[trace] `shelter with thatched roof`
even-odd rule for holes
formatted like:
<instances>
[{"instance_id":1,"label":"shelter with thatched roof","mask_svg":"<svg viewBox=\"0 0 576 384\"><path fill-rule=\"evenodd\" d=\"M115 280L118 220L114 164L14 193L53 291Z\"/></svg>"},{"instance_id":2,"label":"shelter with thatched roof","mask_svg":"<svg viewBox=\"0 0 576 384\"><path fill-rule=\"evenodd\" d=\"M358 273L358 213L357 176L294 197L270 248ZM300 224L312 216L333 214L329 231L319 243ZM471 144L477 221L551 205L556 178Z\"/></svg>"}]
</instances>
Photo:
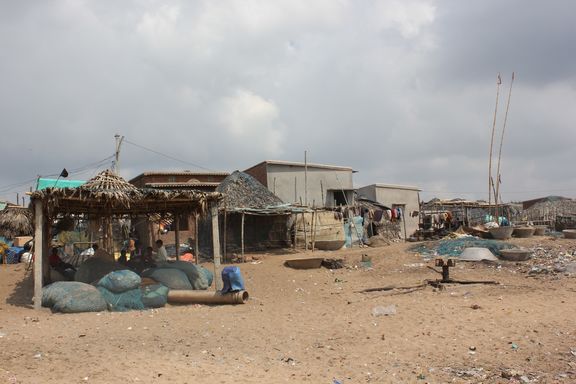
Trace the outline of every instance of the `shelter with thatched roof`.
<instances>
[{"instance_id":1,"label":"shelter with thatched roof","mask_svg":"<svg viewBox=\"0 0 576 384\"><path fill-rule=\"evenodd\" d=\"M34 213L35 231L35 270L34 274L35 286L35 307L40 308L40 300L43 283L49 279L47 258L42 257L47 254L50 238L50 224L58 218L73 215L82 215L101 220L102 224L109 227L112 219L127 216L131 217L156 214L161 215L171 215L178 217L183 214L206 215L209 209L217 212L218 201L222 198L222 194L215 192L202 192L194 190L178 190L140 189L129 183L110 170L105 170L79 187L75 188L48 188L31 193L31 200ZM218 225L215 221L214 251L216 268L219 268L219 248ZM111 231L107 229L103 241L103 248L112 253L114 252L110 235Z\"/></svg>"},{"instance_id":2,"label":"shelter with thatched roof","mask_svg":"<svg viewBox=\"0 0 576 384\"><path fill-rule=\"evenodd\" d=\"M220 183L216 191L222 193L224 197L219 203L219 207L222 242L225 256L233 252L238 252L243 254L244 250L257 251L272 248L283 248L291 245L288 225L291 215L294 211L294 207L286 204L252 176L239 171L235 171ZM201 234L201 243L207 244L205 238L209 238L210 234L205 224Z\"/></svg>"},{"instance_id":3,"label":"shelter with thatched roof","mask_svg":"<svg viewBox=\"0 0 576 384\"><path fill-rule=\"evenodd\" d=\"M139 188L146 189L175 190L194 190L206 192L214 192L217 187L224 178L228 176L229 172L195 171L183 170L185 171L146 171L131 179L129 182ZM175 243L175 218L171 215L166 215L162 217L158 216L150 217L149 220L140 220L135 223L135 231L139 239L146 242L153 243L159 239L163 241L165 245L170 245ZM197 221L198 217L194 215L182 215L178 218L180 237L192 246L196 244L197 236Z\"/></svg>"},{"instance_id":4,"label":"shelter with thatched roof","mask_svg":"<svg viewBox=\"0 0 576 384\"><path fill-rule=\"evenodd\" d=\"M33 234L32 212L26 207L8 205L4 209L0 211L0 235L8 239L13 239L18 236L29 236Z\"/></svg>"}]
</instances>

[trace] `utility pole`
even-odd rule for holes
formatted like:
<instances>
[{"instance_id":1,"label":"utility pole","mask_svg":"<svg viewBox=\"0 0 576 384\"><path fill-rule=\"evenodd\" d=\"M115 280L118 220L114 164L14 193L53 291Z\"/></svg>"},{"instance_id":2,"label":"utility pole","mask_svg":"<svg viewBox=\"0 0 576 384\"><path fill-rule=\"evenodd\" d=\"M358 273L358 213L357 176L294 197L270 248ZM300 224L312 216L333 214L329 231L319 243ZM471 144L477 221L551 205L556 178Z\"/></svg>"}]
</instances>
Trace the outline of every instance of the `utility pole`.
<instances>
[{"instance_id":1,"label":"utility pole","mask_svg":"<svg viewBox=\"0 0 576 384\"><path fill-rule=\"evenodd\" d=\"M307 175L308 171L307 158L307 151L304 151L304 157L305 169L304 192L304 202L305 206L308 206L307 193Z\"/></svg>"},{"instance_id":2,"label":"utility pole","mask_svg":"<svg viewBox=\"0 0 576 384\"><path fill-rule=\"evenodd\" d=\"M116 145L115 148L115 156L114 171L117 176L119 172L119 161L121 145L124 138L124 136L120 136L119 134L115 134Z\"/></svg>"}]
</instances>

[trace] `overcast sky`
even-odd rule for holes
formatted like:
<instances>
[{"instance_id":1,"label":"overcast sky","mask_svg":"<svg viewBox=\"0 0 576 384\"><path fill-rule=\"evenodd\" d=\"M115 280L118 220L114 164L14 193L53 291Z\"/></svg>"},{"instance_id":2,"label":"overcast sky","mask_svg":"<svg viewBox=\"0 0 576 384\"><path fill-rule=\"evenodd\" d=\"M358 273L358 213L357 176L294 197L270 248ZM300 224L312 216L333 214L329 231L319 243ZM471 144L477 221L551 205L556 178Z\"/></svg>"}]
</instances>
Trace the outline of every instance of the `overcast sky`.
<instances>
[{"instance_id":1,"label":"overcast sky","mask_svg":"<svg viewBox=\"0 0 576 384\"><path fill-rule=\"evenodd\" d=\"M120 174L127 179L149 170L243 170L265 159L303 161L306 150L310 162L354 167L356 187L376 183L416 185L422 189L421 197L488 199L488 161L498 73L502 73L495 145L494 174L512 72L516 71L502 151L501 172L503 201L514 201L550 195L576 196L576 1L484 0L480 1L384 0L284 0L154 1L54 0L22 1L0 0L0 127L2 134L2 166L0 170L0 200L16 201L16 194L28 190L37 176L57 175L66 166L72 179L87 179L111 165L116 133L126 137L121 149Z\"/></svg>"}]
</instances>

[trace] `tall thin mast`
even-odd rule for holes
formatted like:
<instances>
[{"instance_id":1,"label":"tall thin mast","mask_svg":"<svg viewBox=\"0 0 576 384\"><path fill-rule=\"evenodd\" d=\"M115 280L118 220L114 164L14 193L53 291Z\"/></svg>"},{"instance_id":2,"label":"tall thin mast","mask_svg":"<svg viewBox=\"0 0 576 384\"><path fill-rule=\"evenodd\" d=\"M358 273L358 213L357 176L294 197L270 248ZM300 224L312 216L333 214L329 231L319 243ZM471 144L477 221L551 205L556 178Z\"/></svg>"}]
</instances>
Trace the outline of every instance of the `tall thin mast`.
<instances>
[{"instance_id":1,"label":"tall thin mast","mask_svg":"<svg viewBox=\"0 0 576 384\"><path fill-rule=\"evenodd\" d=\"M489 204L488 206L490 211L491 205L491 201L493 185L492 172L492 163L493 147L495 132L496 123L498 106L499 100L499 93L501 82L501 77L498 73L497 80L497 85L496 100L494 114L490 145L489 162L488 184L489 198Z\"/></svg>"},{"instance_id":2,"label":"tall thin mast","mask_svg":"<svg viewBox=\"0 0 576 384\"><path fill-rule=\"evenodd\" d=\"M499 216L498 209L499 191L500 181L501 183L500 171L501 155L504 136L507 120L508 115L513 84L515 75L513 71L509 91L506 110L504 119L502 132L500 142L499 152L498 156L497 175L495 202L496 210L496 215Z\"/></svg>"}]
</instances>

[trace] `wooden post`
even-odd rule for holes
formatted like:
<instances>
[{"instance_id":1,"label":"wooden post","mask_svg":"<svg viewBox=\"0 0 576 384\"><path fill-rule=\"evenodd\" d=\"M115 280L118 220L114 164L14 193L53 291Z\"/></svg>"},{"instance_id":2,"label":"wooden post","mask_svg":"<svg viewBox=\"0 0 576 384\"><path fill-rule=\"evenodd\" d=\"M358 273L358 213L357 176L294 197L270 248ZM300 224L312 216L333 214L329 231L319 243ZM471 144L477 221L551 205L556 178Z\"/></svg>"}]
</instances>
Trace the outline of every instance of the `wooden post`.
<instances>
[{"instance_id":1,"label":"wooden post","mask_svg":"<svg viewBox=\"0 0 576 384\"><path fill-rule=\"evenodd\" d=\"M404 230L404 240L407 241L406 221L405 208L405 204L402 209L401 207L402 214L402 218Z\"/></svg>"},{"instance_id":2,"label":"wooden post","mask_svg":"<svg viewBox=\"0 0 576 384\"><path fill-rule=\"evenodd\" d=\"M222 289L221 271L220 240L219 236L218 215L218 202L212 202L210 207L212 226L213 257L214 261L214 281L216 290L219 291Z\"/></svg>"},{"instance_id":3,"label":"wooden post","mask_svg":"<svg viewBox=\"0 0 576 384\"><path fill-rule=\"evenodd\" d=\"M244 245L245 225L245 213L243 210L241 218L241 256L242 262L245 262L245 258L244 251L245 253Z\"/></svg>"},{"instance_id":4,"label":"wooden post","mask_svg":"<svg viewBox=\"0 0 576 384\"><path fill-rule=\"evenodd\" d=\"M305 195L304 199L304 203L307 207L308 206L308 202L307 197L308 199L307 190L307 173L308 169L307 162L307 151L305 151L304 154L305 167L304 178L305 176L304 183L304 195Z\"/></svg>"},{"instance_id":5,"label":"wooden post","mask_svg":"<svg viewBox=\"0 0 576 384\"><path fill-rule=\"evenodd\" d=\"M311 231L312 245L312 252L314 252L315 244L315 231L316 219L315 221L316 215L316 210L313 210L312 215L312 227Z\"/></svg>"},{"instance_id":6,"label":"wooden post","mask_svg":"<svg viewBox=\"0 0 576 384\"><path fill-rule=\"evenodd\" d=\"M35 218L35 227L34 250L34 308L37 310L41 309L42 294L43 280L42 281L43 273L42 274L43 267L43 224L44 220L43 209L43 205L41 200L34 200Z\"/></svg>"},{"instance_id":7,"label":"wooden post","mask_svg":"<svg viewBox=\"0 0 576 384\"><path fill-rule=\"evenodd\" d=\"M176 256L176 260L179 260L180 246L180 224L179 219L180 219L179 215L175 213L174 216L175 216L174 220L175 228L175 244Z\"/></svg>"},{"instance_id":8,"label":"wooden post","mask_svg":"<svg viewBox=\"0 0 576 384\"><path fill-rule=\"evenodd\" d=\"M198 213L196 212L194 218L195 216L195 243L194 247L195 257L195 263L198 264L199 262L199 252L198 227Z\"/></svg>"},{"instance_id":9,"label":"wooden post","mask_svg":"<svg viewBox=\"0 0 576 384\"><path fill-rule=\"evenodd\" d=\"M308 248L307 245L307 230L306 223L305 212L302 213L303 221L304 239L305 252L307 252Z\"/></svg>"},{"instance_id":10,"label":"wooden post","mask_svg":"<svg viewBox=\"0 0 576 384\"><path fill-rule=\"evenodd\" d=\"M227 254L227 210L225 206L224 209L224 226L223 245L223 258L225 262L228 261Z\"/></svg>"},{"instance_id":11,"label":"wooden post","mask_svg":"<svg viewBox=\"0 0 576 384\"><path fill-rule=\"evenodd\" d=\"M297 232L298 228L297 223L298 214L296 213L297 214L293 214L294 218L294 236L293 249L296 250L297 242Z\"/></svg>"}]
</instances>

